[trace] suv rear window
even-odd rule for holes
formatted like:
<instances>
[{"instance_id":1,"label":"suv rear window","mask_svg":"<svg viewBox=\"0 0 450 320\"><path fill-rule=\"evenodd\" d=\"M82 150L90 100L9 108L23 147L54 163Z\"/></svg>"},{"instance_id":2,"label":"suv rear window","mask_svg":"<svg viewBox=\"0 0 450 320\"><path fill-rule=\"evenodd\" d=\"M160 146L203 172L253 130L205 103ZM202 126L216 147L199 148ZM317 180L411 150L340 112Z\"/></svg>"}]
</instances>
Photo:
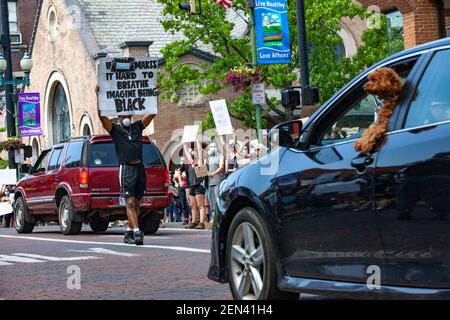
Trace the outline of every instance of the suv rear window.
<instances>
[{"instance_id":1,"label":"suv rear window","mask_svg":"<svg viewBox=\"0 0 450 320\"><path fill-rule=\"evenodd\" d=\"M89 167L117 167L118 165L116 154L115 145L111 142L107 142L105 143L94 143L89 146ZM148 143L144 143L143 148L143 162L146 167L165 166L164 161L159 151L155 145Z\"/></svg>"}]
</instances>

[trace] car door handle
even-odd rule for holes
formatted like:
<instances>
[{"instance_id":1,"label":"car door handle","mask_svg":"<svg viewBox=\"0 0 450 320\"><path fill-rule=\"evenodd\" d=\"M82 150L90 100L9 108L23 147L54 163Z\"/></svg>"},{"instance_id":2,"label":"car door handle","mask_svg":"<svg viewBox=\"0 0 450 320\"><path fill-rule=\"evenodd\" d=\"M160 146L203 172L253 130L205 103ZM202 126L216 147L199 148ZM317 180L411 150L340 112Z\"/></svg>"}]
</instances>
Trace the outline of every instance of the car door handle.
<instances>
[{"instance_id":1,"label":"car door handle","mask_svg":"<svg viewBox=\"0 0 450 320\"><path fill-rule=\"evenodd\" d=\"M360 171L364 171L365 170L367 166L371 165L373 162L373 157L371 156L366 156L362 157L358 157L353 159L350 165Z\"/></svg>"}]
</instances>

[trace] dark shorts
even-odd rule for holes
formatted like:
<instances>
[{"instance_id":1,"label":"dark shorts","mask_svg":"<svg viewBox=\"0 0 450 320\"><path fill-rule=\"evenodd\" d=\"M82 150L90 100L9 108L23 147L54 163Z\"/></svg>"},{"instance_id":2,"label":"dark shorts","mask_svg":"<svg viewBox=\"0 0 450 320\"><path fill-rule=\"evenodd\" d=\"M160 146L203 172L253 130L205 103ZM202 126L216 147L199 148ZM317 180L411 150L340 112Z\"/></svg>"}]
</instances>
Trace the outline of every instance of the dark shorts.
<instances>
[{"instance_id":1,"label":"dark shorts","mask_svg":"<svg viewBox=\"0 0 450 320\"><path fill-rule=\"evenodd\" d=\"M126 198L130 197L133 198L142 199L145 193L146 189L146 178L145 169L143 164L135 165L125 164L120 166L120 173L119 175L120 179L121 195Z\"/></svg>"},{"instance_id":2,"label":"dark shorts","mask_svg":"<svg viewBox=\"0 0 450 320\"><path fill-rule=\"evenodd\" d=\"M206 191L206 190L202 185L199 185L195 186L191 186L189 190L189 195L192 196L201 195L205 195Z\"/></svg>"}]
</instances>

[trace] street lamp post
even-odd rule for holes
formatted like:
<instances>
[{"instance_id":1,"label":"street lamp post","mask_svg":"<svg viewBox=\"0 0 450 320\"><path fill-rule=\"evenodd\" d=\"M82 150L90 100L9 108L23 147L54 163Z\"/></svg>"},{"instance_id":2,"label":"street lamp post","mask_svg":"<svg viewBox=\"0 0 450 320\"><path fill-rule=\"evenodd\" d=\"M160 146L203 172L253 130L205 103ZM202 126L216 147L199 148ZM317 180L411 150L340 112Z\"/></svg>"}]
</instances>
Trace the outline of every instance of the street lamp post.
<instances>
[{"instance_id":1,"label":"street lamp post","mask_svg":"<svg viewBox=\"0 0 450 320\"><path fill-rule=\"evenodd\" d=\"M0 54L0 85L5 87L5 94L7 114L6 113L7 121L7 134L8 138L19 136L17 111L16 98L13 102L13 95L15 98L17 91L17 86L21 84L25 86L30 86L30 80L29 76L33 66L33 62L28 52L26 52L23 57L20 63L21 68L24 73L24 79L19 79L14 76L10 76L8 71L11 67L11 62L8 62L2 54ZM9 161L9 168L15 168L15 163L13 154L10 151L8 155Z\"/></svg>"}]
</instances>

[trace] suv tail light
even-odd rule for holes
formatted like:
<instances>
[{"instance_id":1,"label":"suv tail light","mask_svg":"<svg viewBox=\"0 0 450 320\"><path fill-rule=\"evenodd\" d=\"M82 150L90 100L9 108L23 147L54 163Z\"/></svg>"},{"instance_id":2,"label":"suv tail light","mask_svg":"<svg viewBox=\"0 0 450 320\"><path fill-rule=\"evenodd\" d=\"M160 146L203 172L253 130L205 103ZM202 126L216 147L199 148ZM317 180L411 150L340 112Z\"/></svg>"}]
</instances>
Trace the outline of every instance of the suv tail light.
<instances>
[{"instance_id":1,"label":"suv tail light","mask_svg":"<svg viewBox=\"0 0 450 320\"><path fill-rule=\"evenodd\" d=\"M169 184L169 173L167 169L165 169L164 172L164 183L165 183L164 185L166 189L168 188Z\"/></svg>"},{"instance_id":2,"label":"suv tail light","mask_svg":"<svg viewBox=\"0 0 450 320\"><path fill-rule=\"evenodd\" d=\"M89 176L88 169L85 168L81 168L80 171L80 188L88 188L88 178Z\"/></svg>"}]
</instances>

